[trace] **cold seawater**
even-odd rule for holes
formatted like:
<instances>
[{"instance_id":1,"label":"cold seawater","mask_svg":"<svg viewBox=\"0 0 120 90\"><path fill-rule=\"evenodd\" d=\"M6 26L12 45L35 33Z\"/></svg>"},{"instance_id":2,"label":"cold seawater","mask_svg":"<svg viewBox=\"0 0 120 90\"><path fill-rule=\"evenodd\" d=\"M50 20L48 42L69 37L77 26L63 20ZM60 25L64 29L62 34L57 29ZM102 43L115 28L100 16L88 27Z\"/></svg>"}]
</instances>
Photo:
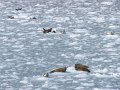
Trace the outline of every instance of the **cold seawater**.
<instances>
[{"instance_id":1,"label":"cold seawater","mask_svg":"<svg viewBox=\"0 0 120 90\"><path fill-rule=\"evenodd\" d=\"M0 0L0 90L120 90L120 0ZM50 70L56 68L63 67L67 66L68 68L66 73L53 73L47 78L43 77L43 73ZM91 71L90 73L75 71L73 65L77 63L88 65ZM58 33L52 33L42 34L42 28L52 28ZM106 35L107 31L112 31L116 33L115 35ZM60 33L65 30L66 34ZM9 18L8 16L12 16L14 18ZM23 8L20 10L18 9Z\"/></svg>"}]
</instances>

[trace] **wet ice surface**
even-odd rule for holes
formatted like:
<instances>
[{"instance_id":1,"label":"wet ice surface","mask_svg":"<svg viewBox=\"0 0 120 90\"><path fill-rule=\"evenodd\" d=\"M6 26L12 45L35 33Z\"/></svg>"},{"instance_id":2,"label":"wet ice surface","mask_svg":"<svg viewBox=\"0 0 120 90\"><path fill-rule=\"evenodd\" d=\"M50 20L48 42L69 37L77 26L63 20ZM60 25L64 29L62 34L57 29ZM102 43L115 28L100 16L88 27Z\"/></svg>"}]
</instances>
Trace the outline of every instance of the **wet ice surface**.
<instances>
[{"instance_id":1,"label":"wet ice surface","mask_svg":"<svg viewBox=\"0 0 120 90\"><path fill-rule=\"evenodd\" d=\"M8 0L0 0L0 11L1 9L0 16L0 90L120 90L120 37L119 33L120 25L120 13L119 0L100 0L99 2L96 0L44 0L12 0L6 1ZM54 68L62 67L64 66L68 66L67 73L56 73L50 74L50 78L46 78L42 76L43 73ZM73 67L75 63L80 63L88 65L92 73L81 72L75 71ZM43 34L41 31L43 27L46 28L52 27L58 33ZM112 36L104 34L108 31L113 31L118 33ZM8 15L14 16L14 19L9 19ZM14 9L22 7L22 10L18 11ZM66 34L61 34L62 30L66 30ZM32 17L36 17L38 19L32 19Z\"/></svg>"}]
</instances>

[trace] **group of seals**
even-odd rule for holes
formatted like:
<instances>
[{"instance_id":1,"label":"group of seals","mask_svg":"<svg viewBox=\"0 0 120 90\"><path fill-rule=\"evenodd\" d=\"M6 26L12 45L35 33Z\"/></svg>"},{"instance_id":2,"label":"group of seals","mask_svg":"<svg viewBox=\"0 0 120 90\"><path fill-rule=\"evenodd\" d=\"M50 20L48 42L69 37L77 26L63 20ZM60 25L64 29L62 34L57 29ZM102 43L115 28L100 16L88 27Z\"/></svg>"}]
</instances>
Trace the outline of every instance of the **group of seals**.
<instances>
[{"instance_id":1,"label":"group of seals","mask_svg":"<svg viewBox=\"0 0 120 90\"><path fill-rule=\"evenodd\" d=\"M14 10L18 11L23 9L22 8L17 8ZM13 19L14 19L14 16L10 16L9 14L8 18Z\"/></svg>"},{"instance_id":2,"label":"group of seals","mask_svg":"<svg viewBox=\"0 0 120 90\"><path fill-rule=\"evenodd\" d=\"M9 20L10 19L14 19L15 17L11 15L8 15ZM23 9L19 7L19 8L14 9L17 11L21 11ZM32 17L29 19L34 19L34 20L38 18L34 17L36 16Z\"/></svg>"},{"instance_id":3,"label":"group of seals","mask_svg":"<svg viewBox=\"0 0 120 90\"><path fill-rule=\"evenodd\" d=\"M79 64L75 64L74 68L75 68L76 71L83 71L90 72L89 68L88 70L89 67L85 65ZM48 72L43 74L44 77L49 77L49 73L60 72L66 72L67 68L68 67L65 67L61 68L57 68L52 70Z\"/></svg>"}]
</instances>

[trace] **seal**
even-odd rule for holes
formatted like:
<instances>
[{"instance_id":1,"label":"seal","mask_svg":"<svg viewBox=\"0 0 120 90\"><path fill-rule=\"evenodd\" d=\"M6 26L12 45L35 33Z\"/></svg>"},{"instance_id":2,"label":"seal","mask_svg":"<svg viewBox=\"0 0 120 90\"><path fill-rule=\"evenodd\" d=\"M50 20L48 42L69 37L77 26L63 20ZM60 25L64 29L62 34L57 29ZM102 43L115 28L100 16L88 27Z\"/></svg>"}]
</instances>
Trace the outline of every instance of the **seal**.
<instances>
[{"instance_id":1,"label":"seal","mask_svg":"<svg viewBox=\"0 0 120 90\"><path fill-rule=\"evenodd\" d=\"M49 73L60 72L66 72L67 67L62 67L64 68L57 68L50 71Z\"/></svg>"},{"instance_id":2,"label":"seal","mask_svg":"<svg viewBox=\"0 0 120 90\"><path fill-rule=\"evenodd\" d=\"M14 10L18 11L23 9L22 8L17 8Z\"/></svg>"},{"instance_id":3,"label":"seal","mask_svg":"<svg viewBox=\"0 0 120 90\"><path fill-rule=\"evenodd\" d=\"M83 71L90 72L89 68L88 70L89 67L85 65L79 64L75 64L75 70L78 71Z\"/></svg>"},{"instance_id":4,"label":"seal","mask_svg":"<svg viewBox=\"0 0 120 90\"><path fill-rule=\"evenodd\" d=\"M108 32L105 34L110 35L114 35L114 33L112 32Z\"/></svg>"},{"instance_id":5,"label":"seal","mask_svg":"<svg viewBox=\"0 0 120 90\"><path fill-rule=\"evenodd\" d=\"M34 19L38 19L35 17L31 18Z\"/></svg>"}]
</instances>

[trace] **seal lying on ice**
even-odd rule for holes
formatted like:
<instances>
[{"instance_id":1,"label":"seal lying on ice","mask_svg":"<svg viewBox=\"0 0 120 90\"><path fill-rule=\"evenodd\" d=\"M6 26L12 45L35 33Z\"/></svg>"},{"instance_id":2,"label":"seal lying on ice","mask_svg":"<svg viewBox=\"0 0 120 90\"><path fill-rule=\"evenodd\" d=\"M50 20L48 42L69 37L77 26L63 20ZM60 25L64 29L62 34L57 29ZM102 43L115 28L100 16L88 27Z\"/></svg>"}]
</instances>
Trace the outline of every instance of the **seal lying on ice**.
<instances>
[{"instance_id":1,"label":"seal lying on ice","mask_svg":"<svg viewBox=\"0 0 120 90\"><path fill-rule=\"evenodd\" d=\"M67 67L62 67L64 68L57 68L50 71L43 74L44 77L49 77L49 73L60 72L66 72Z\"/></svg>"},{"instance_id":2,"label":"seal lying on ice","mask_svg":"<svg viewBox=\"0 0 120 90\"><path fill-rule=\"evenodd\" d=\"M66 72L67 68L68 67L64 67L60 68L57 68L50 71L48 71L48 72L43 74L44 77L49 77L50 72L51 73L58 72ZM90 72L89 68L88 70L89 67L85 65L79 64L75 64L74 67L76 71L83 71Z\"/></svg>"},{"instance_id":3,"label":"seal lying on ice","mask_svg":"<svg viewBox=\"0 0 120 90\"><path fill-rule=\"evenodd\" d=\"M50 71L49 73L60 72L66 72L67 67L62 67L64 68L57 68Z\"/></svg>"},{"instance_id":4,"label":"seal lying on ice","mask_svg":"<svg viewBox=\"0 0 120 90\"><path fill-rule=\"evenodd\" d=\"M89 67L85 65L79 64L75 64L75 70L78 71L83 71L90 72L89 68L88 70Z\"/></svg>"},{"instance_id":5,"label":"seal lying on ice","mask_svg":"<svg viewBox=\"0 0 120 90\"><path fill-rule=\"evenodd\" d=\"M114 35L114 32L107 32L106 35Z\"/></svg>"}]
</instances>

